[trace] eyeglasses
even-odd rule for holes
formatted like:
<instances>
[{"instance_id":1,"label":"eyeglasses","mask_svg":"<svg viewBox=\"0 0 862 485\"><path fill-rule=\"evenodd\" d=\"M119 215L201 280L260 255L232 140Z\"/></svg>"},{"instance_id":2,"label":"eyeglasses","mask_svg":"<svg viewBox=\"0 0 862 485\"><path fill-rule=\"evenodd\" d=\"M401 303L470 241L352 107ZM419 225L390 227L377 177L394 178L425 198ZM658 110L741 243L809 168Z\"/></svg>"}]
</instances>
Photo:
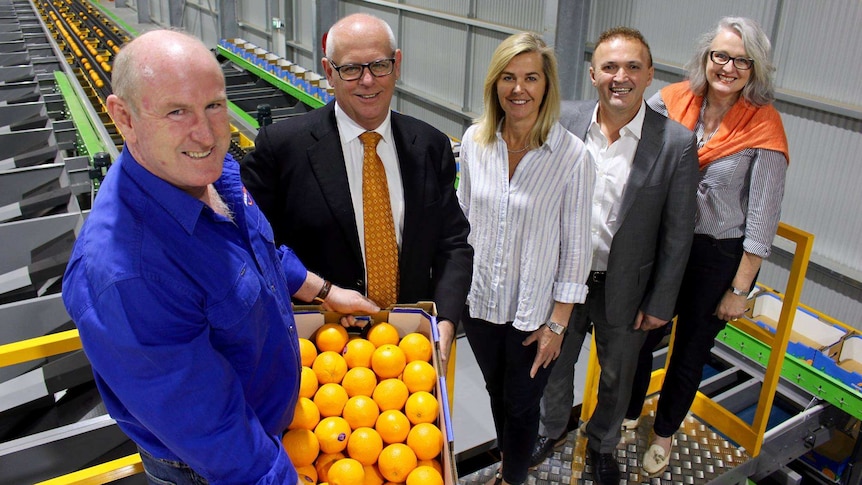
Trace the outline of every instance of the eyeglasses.
<instances>
[{"instance_id":1,"label":"eyeglasses","mask_svg":"<svg viewBox=\"0 0 862 485\"><path fill-rule=\"evenodd\" d=\"M378 77L383 77L389 75L394 71L395 63L395 58L387 58L372 61L368 63L360 64L344 64L338 67L335 63L328 59L333 69L337 71L340 78L345 81L352 81L360 79L363 75L366 68L370 71L373 76Z\"/></svg>"},{"instance_id":2,"label":"eyeglasses","mask_svg":"<svg viewBox=\"0 0 862 485\"><path fill-rule=\"evenodd\" d=\"M723 52L715 51L710 51L709 56L713 63L720 65L726 65L727 63L732 61L734 67L740 70L748 70L752 68L754 64L754 60L750 58L738 57L732 57Z\"/></svg>"}]
</instances>

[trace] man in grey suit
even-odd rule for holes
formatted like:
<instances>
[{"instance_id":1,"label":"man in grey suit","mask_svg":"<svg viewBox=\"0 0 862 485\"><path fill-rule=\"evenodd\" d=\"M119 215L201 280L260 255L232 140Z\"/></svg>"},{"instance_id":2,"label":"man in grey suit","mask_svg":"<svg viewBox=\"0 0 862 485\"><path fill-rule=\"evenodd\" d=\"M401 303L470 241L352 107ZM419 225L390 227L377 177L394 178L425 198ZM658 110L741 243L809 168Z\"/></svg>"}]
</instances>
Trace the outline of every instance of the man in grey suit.
<instances>
[{"instance_id":1,"label":"man in grey suit","mask_svg":"<svg viewBox=\"0 0 862 485\"><path fill-rule=\"evenodd\" d=\"M695 200L698 167L695 138L690 131L650 109L642 98L654 75L649 46L637 30L619 27L604 32L597 41L590 69L591 79L598 92L599 101L564 102L561 123L584 141L597 169L592 218L593 257L587 301L573 310L561 352L543 396L540 435L531 459L534 466L540 464L565 435L573 398L574 366L586 334L593 325L601 371L597 408L586 427L593 477L597 483L618 484L620 475L616 452L639 351L648 330L663 326L673 317L675 301L691 245L696 207Z\"/></svg>"}]
</instances>

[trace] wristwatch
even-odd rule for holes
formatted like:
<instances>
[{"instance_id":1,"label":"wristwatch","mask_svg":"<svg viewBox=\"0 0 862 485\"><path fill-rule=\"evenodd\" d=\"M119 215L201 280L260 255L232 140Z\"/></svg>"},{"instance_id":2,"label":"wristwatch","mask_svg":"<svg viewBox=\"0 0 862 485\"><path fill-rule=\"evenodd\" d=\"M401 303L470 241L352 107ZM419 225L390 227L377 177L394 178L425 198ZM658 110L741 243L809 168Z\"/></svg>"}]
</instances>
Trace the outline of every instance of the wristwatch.
<instances>
[{"instance_id":1,"label":"wristwatch","mask_svg":"<svg viewBox=\"0 0 862 485\"><path fill-rule=\"evenodd\" d=\"M565 332L566 328L565 326L559 324L552 321L549 321L544 324L551 330L551 331L557 335L561 335Z\"/></svg>"},{"instance_id":2,"label":"wristwatch","mask_svg":"<svg viewBox=\"0 0 862 485\"><path fill-rule=\"evenodd\" d=\"M730 292L735 295L740 296L748 296L749 292L748 290L744 290L738 289L731 285L729 289Z\"/></svg>"}]
</instances>

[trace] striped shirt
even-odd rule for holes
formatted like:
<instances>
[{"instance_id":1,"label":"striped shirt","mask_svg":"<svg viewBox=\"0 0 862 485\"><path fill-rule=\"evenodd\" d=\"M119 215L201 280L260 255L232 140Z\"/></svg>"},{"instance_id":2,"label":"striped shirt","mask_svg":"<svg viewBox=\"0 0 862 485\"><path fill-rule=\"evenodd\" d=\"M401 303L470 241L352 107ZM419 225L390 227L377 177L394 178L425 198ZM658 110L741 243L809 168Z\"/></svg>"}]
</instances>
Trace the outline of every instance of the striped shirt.
<instances>
[{"instance_id":1,"label":"striped shirt","mask_svg":"<svg viewBox=\"0 0 862 485\"><path fill-rule=\"evenodd\" d=\"M787 166L787 158L780 152L766 149L749 148L713 161L700 171L700 179L697 192L697 209L695 233L707 235L717 239L727 239L744 237L743 246L746 252L764 258L769 256L780 218L781 204L783 198ZM668 116L667 107L658 92L647 101L650 106L664 116ZM703 107L694 131L700 146L707 141L704 132Z\"/></svg>"},{"instance_id":2,"label":"striped shirt","mask_svg":"<svg viewBox=\"0 0 862 485\"><path fill-rule=\"evenodd\" d=\"M534 331L550 318L554 302L584 303L587 293L586 281L591 263L590 221L595 172L582 142L556 122L542 146L526 153L509 181L507 146L498 130L496 142L485 146L474 141L475 125L468 128L462 140L458 194L461 207L471 224L470 243L474 249L473 280L468 300L471 317L499 324L513 322L514 327L523 331Z\"/></svg>"}]
</instances>

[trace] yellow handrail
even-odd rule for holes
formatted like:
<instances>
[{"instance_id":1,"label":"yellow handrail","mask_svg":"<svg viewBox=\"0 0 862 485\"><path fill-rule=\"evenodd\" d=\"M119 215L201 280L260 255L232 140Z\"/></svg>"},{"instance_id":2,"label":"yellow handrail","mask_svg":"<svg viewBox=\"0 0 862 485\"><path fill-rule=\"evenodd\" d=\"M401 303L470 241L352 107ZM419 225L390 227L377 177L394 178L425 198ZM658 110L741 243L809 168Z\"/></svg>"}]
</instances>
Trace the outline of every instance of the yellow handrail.
<instances>
[{"instance_id":1,"label":"yellow handrail","mask_svg":"<svg viewBox=\"0 0 862 485\"><path fill-rule=\"evenodd\" d=\"M691 411L717 430L745 448L751 456L757 456L760 451L779 380L782 366L807 269L813 244L814 235L784 223L779 223L777 235L795 243L796 247L787 284L787 288L775 334L771 335L766 332L752 329L757 338L768 344L772 348L763 381L756 411L751 426L739 419L734 413L698 392L692 405ZM598 374L600 370L594 344L589 358L584 396L580 418L585 421L591 416L597 404ZM674 340L672 336L665 368L654 371L651 378L649 393L659 392L662 384L673 348ZM747 331L752 327L741 320L730 324Z\"/></svg>"},{"instance_id":2,"label":"yellow handrail","mask_svg":"<svg viewBox=\"0 0 862 485\"><path fill-rule=\"evenodd\" d=\"M82 349L78 331L75 329L16 342L0 345L0 368ZM40 484L61 485L78 485L103 484L143 472L143 467L138 453L45 481Z\"/></svg>"},{"instance_id":3,"label":"yellow handrail","mask_svg":"<svg viewBox=\"0 0 862 485\"><path fill-rule=\"evenodd\" d=\"M36 485L97 485L106 483L137 474L143 472L143 467L140 456L138 453L78 471L65 475L35 484Z\"/></svg>"}]
</instances>

